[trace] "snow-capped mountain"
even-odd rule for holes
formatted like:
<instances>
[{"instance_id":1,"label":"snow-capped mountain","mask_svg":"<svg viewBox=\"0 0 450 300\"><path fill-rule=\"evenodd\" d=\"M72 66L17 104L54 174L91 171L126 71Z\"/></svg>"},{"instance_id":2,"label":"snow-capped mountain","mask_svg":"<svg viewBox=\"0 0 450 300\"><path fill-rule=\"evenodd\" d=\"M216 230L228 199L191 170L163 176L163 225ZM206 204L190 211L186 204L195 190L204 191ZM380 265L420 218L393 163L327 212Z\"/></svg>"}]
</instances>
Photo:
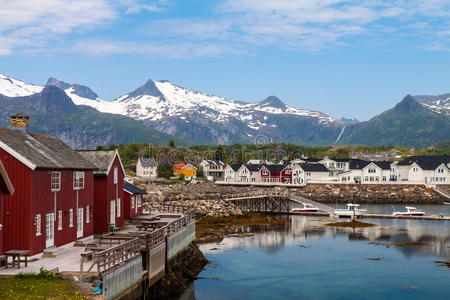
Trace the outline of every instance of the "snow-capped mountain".
<instances>
[{"instance_id":1,"label":"snow-capped mountain","mask_svg":"<svg viewBox=\"0 0 450 300\"><path fill-rule=\"evenodd\" d=\"M443 115L450 116L450 93L446 94L445 94L434 96L422 95L414 96L422 105L433 111Z\"/></svg>"},{"instance_id":2,"label":"snow-capped mountain","mask_svg":"<svg viewBox=\"0 0 450 300\"><path fill-rule=\"evenodd\" d=\"M9 97L15 97L28 96L42 91L43 87L26 83L22 81L13 78L2 74L0 74L0 94Z\"/></svg>"},{"instance_id":3,"label":"snow-capped mountain","mask_svg":"<svg viewBox=\"0 0 450 300\"><path fill-rule=\"evenodd\" d=\"M339 143L349 144L360 143L379 145L389 143L415 146L430 142L438 142L446 139L447 135L434 128L448 129L450 123L450 94L435 96L409 96L394 109L375 117L371 121L346 123L320 112L288 106L275 96L271 96L262 101L253 103L232 100L184 88L167 81L156 81L148 80L143 86L112 101L106 101L99 98L97 94L88 87L76 84L69 84L51 77L47 82L46 86L55 86L64 92L73 103L80 108L88 106L101 113L113 114L129 117L161 132L182 138L193 143L207 143L216 144L286 142L310 145L323 145ZM0 75L0 94L15 99L41 93L44 87L28 84L4 75ZM414 128L419 115L437 124L425 137L417 135L407 135L408 128ZM382 125L378 126L374 122L378 120L397 120L402 119L401 129L394 126L397 131L388 133ZM43 94L41 98L48 97Z\"/></svg>"}]
</instances>

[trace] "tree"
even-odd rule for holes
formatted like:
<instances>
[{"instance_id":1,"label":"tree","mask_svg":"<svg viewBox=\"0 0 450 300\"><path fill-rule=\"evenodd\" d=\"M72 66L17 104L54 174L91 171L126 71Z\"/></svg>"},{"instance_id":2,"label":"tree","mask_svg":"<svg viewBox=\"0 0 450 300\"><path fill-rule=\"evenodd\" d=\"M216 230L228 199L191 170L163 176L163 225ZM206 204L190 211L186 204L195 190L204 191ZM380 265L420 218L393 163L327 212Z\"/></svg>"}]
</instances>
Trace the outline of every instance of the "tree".
<instances>
[{"instance_id":1,"label":"tree","mask_svg":"<svg viewBox=\"0 0 450 300\"><path fill-rule=\"evenodd\" d=\"M171 139L169 142L169 147L173 148L175 146L175 142Z\"/></svg>"}]
</instances>

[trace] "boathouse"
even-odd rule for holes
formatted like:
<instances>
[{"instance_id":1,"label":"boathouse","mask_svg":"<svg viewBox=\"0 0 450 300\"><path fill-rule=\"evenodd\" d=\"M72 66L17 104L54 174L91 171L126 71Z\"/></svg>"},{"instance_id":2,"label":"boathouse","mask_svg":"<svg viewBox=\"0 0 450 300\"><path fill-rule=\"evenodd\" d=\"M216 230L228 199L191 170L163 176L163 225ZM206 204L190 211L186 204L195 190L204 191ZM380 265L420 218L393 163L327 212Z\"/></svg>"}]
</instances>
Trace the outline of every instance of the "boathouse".
<instances>
[{"instance_id":1,"label":"boathouse","mask_svg":"<svg viewBox=\"0 0 450 300\"><path fill-rule=\"evenodd\" d=\"M12 121L12 129L0 129L0 158L15 190L14 195L3 195L3 251L14 250L29 250L31 255L37 254L50 247L63 245L74 241L80 238L92 235L93 231L93 198L94 186L93 171L97 168L63 142L55 137L40 134L26 133L27 119L17 127Z\"/></svg>"},{"instance_id":2,"label":"boathouse","mask_svg":"<svg viewBox=\"0 0 450 300\"><path fill-rule=\"evenodd\" d=\"M78 151L84 158L94 164L98 168L94 173L94 210L95 214L94 223L94 233L102 233L107 232L113 227L122 227L124 219L124 208L122 203L123 197L123 191L125 172L120 156L117 150L109 151Z\"/></svg>"},{"instance_id":3,"label":"boathouse","mask_svg":"<svg viewBox=\"0 0 450 300\"><path fill-rule=\"evenodd\" d=\"M14 190L13 186L5 169L1 160L0 161L0 255L4 252L3 249L3 234L4 230L3 223L4 214L3 209L3 196L6 195L13 195L14 191Z\"/></svg>"},{"instance_id":4,"label":"boathouse","mask_svg":"<svg viewBox=\"0 0 450 300\"><path fill-rule=\"evenodd\" d=\"M124 199L123 203L124 209L124 218L127 220L142 214L142 199L143 195L147 194L147 192L124 180Z\"/></svg>"}]
</instances>

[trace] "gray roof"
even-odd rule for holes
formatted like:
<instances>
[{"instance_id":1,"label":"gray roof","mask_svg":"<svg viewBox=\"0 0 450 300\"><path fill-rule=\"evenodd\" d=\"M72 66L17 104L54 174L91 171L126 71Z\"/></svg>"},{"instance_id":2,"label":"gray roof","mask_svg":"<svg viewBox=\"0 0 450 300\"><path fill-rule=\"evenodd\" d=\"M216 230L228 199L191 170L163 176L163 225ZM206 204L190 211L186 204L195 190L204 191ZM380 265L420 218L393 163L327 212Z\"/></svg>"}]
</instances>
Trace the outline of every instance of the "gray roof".
<instances>
[{"instance_id":1,"label":"gray roof","mask_svg":"<svg viewBox=\"0 0 450 300\"><path fill-rule=\"evenodd\" d=\"M242 165L243 164L231 164L227 165L230 166L235 172L239 170Z\"/></svg>"},{"instance_id":2,"label":"gray roof","mask_svg":"<svg viewBox=\"0 0 450 300\"><path fill-rule=\"evenodd\" d=\"M124 190L129 193L132 194L147 194L147 192L126 181L124 181Z\"/></svg>"},{"instance_id":3,"label":"gray roof","mask_svg":"<svg viewBox=\"0 0 450 300\"><path fill-rule=\"evenodd\" d=\"M154 158L146 158L140 157L139 160L142 166L142 167L146 168L157 167L157 163Z\"/></svg>"},{"instance_id":4,"label":"gray roof","mask_svg":"<svg viewBox=\"0 0 450 300\"><path fill-rule=\"evenodd\" d=\"M62 141L55 137L39 134L32 133L28 134L22 131L0 128L0 147L30 168L33 169L63 169L86 170L94 170L98 167L88 161Z\"/></svg>"},{"instance_id":5,"label":"gray roof","mask_svg":"<svg viewBox=\"0 0 450 300\"><path fill-rule=\"evenodd\" d=\"M450 165L450 156L445 155L443 156L413 156L409 157L404 160L399 162L398 165L410 165L414 163L418 164L423 170L434 170L442 164L446 165L450 168L449 163Z\"/></svg>"},{"instance_id":6,"label":"gray roof","mask_svg":"<svg viewBox=\"0 0 450 300\"><path fill-rule=\"evenodd\" d=\"M300 166L304 171L311 172L329 172L329 171L324 165L317 163L302 163L304 164L300 164Z\"/></svg>"},{"instance_id":7,"label":"gray roof","mask_svg":"<svg viewBox=\"0 0 450 300\"><path fill-rule=\"evenodd\" d=\"M205 160L203 161L207 162L208 165L212 165L221 166L225 164L219 160Z\"/></svg>"},{"instance_id":8,"label":"gray roof","mask_svg":"<svg viewBox=\"0 0 450 300\"><path fill-rule=\"evenodd\" d=\"M115 150L105 151L94 151L78 150L77 152L87 160L96 165L98 169L93 173L98 174L108 175L107 174L109 170L109 169L112 164L115 157L116 152Z\"/></svg>"}]
</instances>

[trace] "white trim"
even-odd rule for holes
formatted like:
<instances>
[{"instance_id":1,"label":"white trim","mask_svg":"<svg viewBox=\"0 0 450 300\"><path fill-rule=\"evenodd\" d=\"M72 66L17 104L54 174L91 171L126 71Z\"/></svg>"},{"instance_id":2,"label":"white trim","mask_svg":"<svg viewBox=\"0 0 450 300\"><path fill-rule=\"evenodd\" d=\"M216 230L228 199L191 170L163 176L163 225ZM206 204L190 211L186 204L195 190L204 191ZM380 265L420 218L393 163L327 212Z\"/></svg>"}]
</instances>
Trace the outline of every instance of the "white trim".
<instances>
[{"instance_id":1,"label":"white trim","mask_svg":"<svg viewBox=\"0 0 450 300\"><path fill-rule=\"evenodd\" d=\"M124 188L123 190L129 194L132 195L135 194L129 191Z\"/></svg>"},{"instance_id":2,"label":"white trim","mask_svg":"<svg viewBox=\"0 0 450 300\"><path fill-rule=\"evenodd\" d=\"M115 153L115 154L107 170L106 174L107 176L110 172L116 157L117 156L119 160L122 171L123 171L124 177L126 176L126 173L122 163L122 161L119 154L118 150L116 148Z\"/></svg>"},{"instance_id":3,"label":"white trim","mask_svg":"<svg viewBox=\"0 0 450 300\"><path fill-rule=\"evenodd\" d=\"M35 170L37 166L20 154L4 143L0 141L0 148L2 148L11 155L24 164L29 168L32 170Z\"/></svg>"}]
</instances>

